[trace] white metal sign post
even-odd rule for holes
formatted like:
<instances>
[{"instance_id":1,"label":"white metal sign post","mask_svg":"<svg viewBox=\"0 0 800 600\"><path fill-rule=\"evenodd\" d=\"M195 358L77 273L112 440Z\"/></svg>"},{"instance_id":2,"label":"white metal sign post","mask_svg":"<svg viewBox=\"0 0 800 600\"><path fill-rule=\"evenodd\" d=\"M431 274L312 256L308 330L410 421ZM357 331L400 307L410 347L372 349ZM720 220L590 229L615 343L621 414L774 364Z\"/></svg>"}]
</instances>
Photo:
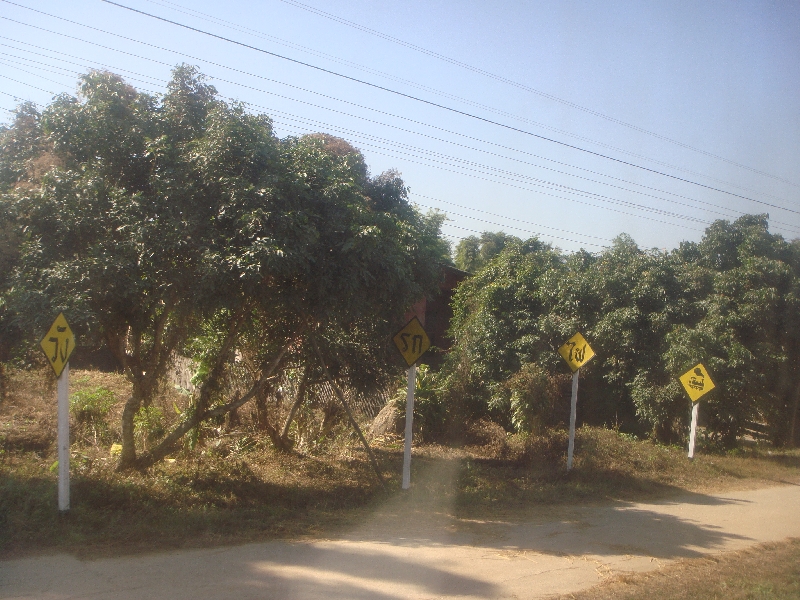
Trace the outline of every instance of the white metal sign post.
<instances>
[{"instance_id":1,"label":"white metal sign post","mask_svg":"<svg viewBox=\"0 0 800 600\"><path fill-rule=\"evenodd\" d=\"M67 361L58 379L57 384L58 420L57 431L58 457L58 510L64 512L70 509L70 488L69 479L70 453L69 448L70 444L69 435L69 398L68 394L69 382L69 365Z\"/></svg>"},{"instance_id":2,"label":"white metal sign post","mask_svg":"<svg viewBox=\"0 0 800 600\"><path fill-rule=\"evenodd\" d=\"M690 437L689 443L688 458L692 459L694 455L696 432L699 406L699 402L693 402L691 414L691 418Z\"/></svg>"},{"instance_id":3,"label":"white metal sign post","mask_svg":"<svg viewBox=\"0 0 800 600\"><path fill-rule=\"evenodd\" d=\"M409 489L410 485L410 469L413 429L414 394L416 382L416 365L412 365L407 372L407 392L406 415L405 433L404 454L404 458L402 476L402 489Z\"/></svg>"},{"instance_id":4,"label":"white metal sign post","mask_svg":"<svg viewBox=\"0 0 800 600\"><path fill-rule=\"evenodd\" d=\"M567 463L567 471L571 470L573 462L578 389L580 368L596 355L594 351L585 339L580 333L577 333L558 349L559 353L573 371L569 436Z\"/></svg>"},{"instance_id":5,"label":"white metal sign post","mask_svg":"<svg viewBox=\"0 0 800 600\"><path fill-rule=\"evenodd\" d=\"M393 341L409 367L407 371L407 393L404 456L402 475L402 489L410 489L410 468L413 432L413 421L414 395L416 383L416 363L419 359L430 347L430 340L418 318L414 317L393 337Z\"/></svg>"},{"instance_id":6,"label":"white metal sign post","mask_svg":"<svg viewBox=\"0 0 800 600\"><path fill-rule=\"evenodd\" d=\"M567 462L567 470L571 470L573 461L575 430L576 421L577 401L579 378L579 374L580 370L576 370L573 374L572 383L571 406L569 433L568 453Z\"/></svg>"},{"instance_id":7,"label":"white metal sign post","mask_svg":"<svg viewBox=\"0 0 800 600\"><path fill-rule=\"evenodd\" d=\"M40 344L57 377L57 415L58 473L58 509L63 512L68 511L70 507L69 466L70 459L69 446L69 359L75 347L75 338L63 314L61 312L56 318Z\"/></svg>"}]
</instances>

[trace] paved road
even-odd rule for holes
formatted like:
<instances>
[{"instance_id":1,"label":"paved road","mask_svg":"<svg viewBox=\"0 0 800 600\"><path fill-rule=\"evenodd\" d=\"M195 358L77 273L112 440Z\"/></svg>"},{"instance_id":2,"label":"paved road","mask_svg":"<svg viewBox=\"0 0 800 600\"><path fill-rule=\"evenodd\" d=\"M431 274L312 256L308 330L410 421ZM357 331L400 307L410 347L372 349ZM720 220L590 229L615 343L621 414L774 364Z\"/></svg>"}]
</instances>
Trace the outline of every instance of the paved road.
<instances>
[{"instance_id":1,"label":"paved road","mask_svg":"<svg viewBox=\"0 0 800 600\"><path fill-rule=\"evenodd\" d=\"M800 536L800 485L713 495L690 494L675 501L602 507L568 507L553 509L534 522L456 522L439 506L415 506L412 511L401 499L387 505L361 527L338 539L296 542L271 542L208 550L183 551L82 561L65 554L0 562L0 598L29 599L103 598L118 600L162 598L173 600L237 599L326 600L464 598L540 598L590 587L612 572L651 570L674 559L742 548L755 543Z\"/></svg>"}]
</instances>

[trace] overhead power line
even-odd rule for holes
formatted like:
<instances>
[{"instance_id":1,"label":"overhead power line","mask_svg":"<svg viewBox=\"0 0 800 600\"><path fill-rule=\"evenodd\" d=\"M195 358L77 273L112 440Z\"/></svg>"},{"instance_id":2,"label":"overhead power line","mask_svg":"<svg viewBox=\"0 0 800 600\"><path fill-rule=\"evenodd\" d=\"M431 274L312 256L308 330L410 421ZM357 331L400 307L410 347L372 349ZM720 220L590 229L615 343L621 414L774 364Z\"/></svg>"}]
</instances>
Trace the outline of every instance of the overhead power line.
<instances>
[{"instance_id":1,"label":"overhead power line","mask_svg":"<svg viewBox=\"0 0 800 600\"><path fill-rule=\"evenodd\" d=\"M415 156L412 152L421 152L430 156L418 157L437 164L436 169L442 164L461 170L461 175L465 173L473 177L475 172L483 176L487 176L501 179L500 183L517 182L543 189L592 198L605 204L614 204L677 219L709 225L708 221L699 218L672 212L627 201L541 179L512 172L418 148L404 144L399 144L367 134L362 135L382 143L394 146L391 151L407 156ZM26 73L52 81L38 73L34 73L18 67L14 67ZM369 142L361 142L373 148L387 149L383 146ZM39 66L38 69L61 75L61 73ZM61 70L73 74L77 72L57 67ZM7 61L0 59L0 64L8 64ZM558 198L566 199L561 196L546 194ZM42 65L41 61L35 61L38 65ZM568 199L572 201L579 202L573 198ZM405 146L399 150L397 146Z\"/></svg>"},{"instance_id":2,"label":"overhead power line","mask_svg":"<svg viewBox=\"0 0 800 600\"><path fill-rule=\"evenodd\" d=\"M406 155L399 159L410 162L438 169L443 171L450 172L471 177L482 180L508 186L525 191L533 192L558 199L565 200L588 206L656 222L668 225L677 226L676 224L642 215L638 215L614 208L606 207L599 207L595 204L581 200L573 198L561 196L539 190L534 190L506 181L497 181L486 176L476 169L466 169L473 172L463 173L463 166L461 171L446 168L439 165L431 165L425 162L418 160L409 159ZM576 243L582 243L595 246L602 247L601 245L590 242L581 242L573 239L551 234L542 234L550 237ZM378 150L372 150L375 152L398 160L398 157L393 154ZM44 79L48 81L54 81L37 73L34 73L20 69L24 72ZM630 203L621 201L613 203L626 205L630 205ZM536 186L539 187L546 187L546 189L552 189L545 186ZM506 177L500 177L503 179L510 179ZM687 229L684 225L679 227ZM478 220L488 222L479 218ZM676 215L665 215L668 216L678 216Z\"/></svg>"},{"instance_id":3,"label":"overhead power line","mask_svg":"<svg viewBox=\"0 0 800 600\"><path fill-rule=\"evenodd\" d=\"M400 146L407 149L410 149L415 152L420 152L443 158L450 161L454 161L463 164L453 165L459 168L468 170L472 172L466 174L472 177L474 172L482 173L481 168L485 174L486 170L492 171L494 176L506 180L516 181L523 180L538 182L532 184L537 187L545 187L545 189L549 189L558 188L569 193L576 193L580 195L588 196L598 198L601 202L606 203L610 202L612 203L619 204L640 210L643 210L657 213L676 218L689 220L705 224L709 224L708 221L704 221L696 218L669 212L661 209L655 209L651 207L641 205L627 201L621 201L598 194L592 192L588 192L584 190L580 190L559 184L511 172L477 163L431 151L430 150L417 148L408 145L395 142L360 132L358 132L337 126L317 121L303 117L299 117L290 113L286 113L282 111L278 111L274 109L260 106L255 104L249 104L252 106L273 112L281 113L287 115L291 118L296 119L300 119L304 121L320 124L326 127L354 134L357 136L366 137L372 140L376 140L381 143L388 144L395 146ZM70 64L77 65L79 64L59 58L52 59L54 58L37 53L32 52L28 50L22 50L25 52L29 52L38 56L43 56L48 59L61 61ZM14 41L17 43L42 49L42 47L30 44L2 36L1 37ZM642 193L635 190L631 190L617 186L611 186L627 191L637 193ZM647 194L646 195L661 200L676 202L671 200ZM588 179L590 181L604 185L612 185L607 183ZM438 163L442 163L442 161L428 157L428 159ZM774 224L781 224L790 227L795 227L793 226L773 221ZM265 92L265 90L261 90L244 85L250 89L254 89L258 91ZM625 214L642 218L641 215L631 215L622 211ZM437 165L426 165L435 168L441 168ZM37 73L30 73L33 75L41 77L41 75ZM506 181L500 182L494 181L497 183L506 184ZM480 178L489 181L493 181L484 177ZM236 82L229 82L238 85L243 85ZM408 152L400 151L403 154L408 155ZM597 206L590 203L583 203L592 206ZM149 79L153 79L151 77L144 75L143 76ZM374 144L368 144L367 145L375 148ZM12 48L14 47L6 44L1 44ZM37 61L31 61L40 64L45 64ZM159 61L154 61L160 64L166 64ZM86 65L78 65L81 66L85 66L89 68L94 68ZM463 172L452 171L463 175ZM684 203L677 203L686 206L690 206ZM117 70L113 67L109 67L109 65L102 65ZM157 84L161 85L165 83L163 81ZM563 198L559 196L552 196L556 198ZM59 53L68 56L73 56L63 53ZM133 80L139 80L135 77L132 77ZM30 61L30 59L22 59L25 60ZM145 84L149 84L149 82L144 82ZM577 201L573 199L569 199L572 201ZM734 213L739 211L730 211ZM223 79L220 81L228 81ZM533 163L525 163L529 165ZM523 190L527 188L519 188ZM535 190L527 190L531 192ZM549 196L553 194L545 194ZM498 156L494 153L489 153ZM446 162L443 164L450 164ZM465 164L469 166L464 167ZM53 81L46 78L49 81ZM50 52L52 51L45 49ZM478 167L477 169L473 167Z\"/></svg>"},{"instance_id":4,"label":"overhead power line","mask_svg":"<svg viewBox=\"0 0 800 600\"><path fill-rule=\"evenodd\" d=\"M268 111L272 115L286 115L284 118L318 126L347 135L354 136L358 139L367 139L443 159L472 167L478 167L498 174L516 179L533 181L550 185L572 192L596 196L600 198L609 198L602 195L530 176L505 170L457 157L414 146L346 128L336 125L294 115L269 107L264 107L256 104L246 103L250 106ZM696 208L696 206L649 194L642 194L648 197L658 200L676 203L689 208ZM641 194L639 191L612 185L587 178L579 177L588 181L634 193ZM624 201L628 205L641 209L666 213L660 209L656 209L636 203ZM673 216L709 224L707 221L674 213L668 213ZM731 215L720 212L706 209L707 211L727 218ZM773 221L773 223L793 227L792 225L780 223ZM729 210L729 212L741 212L737 211Z\"/></svg>"},{"instance_id":5,"label":"overhead power line","mask_svg":"<svg viewBox=\"0 0 800 600\"><path fill-rule=\"evenodd\" d=\"M372 153L389 157L395 160L399 160L421 165L447 172L470 177L480 180L502 185L524 191L537 193L537 194L571 202L611 212L675 227L688 231L703 232L703 230L691 228L685 225L629 212L611 207L603 207L596 204L575 198L562 196L544 191L534 189L506 181L499 181L490 177L461 170L457 170L427 163L420 159L410 159L406 156L398 156L390 151L373 149ZM304 131L295 128L299 133Z\"/></svg>"},{"instance_id":6,"label":"overhead power line","mask_svg":"<svg viewBox=\"0 0 800 600\"><path fill-rule=\"evenodd\" d=\"M560 231L571 234L608 241L606 238L584 234L537 224L527 221L493 213L460 205L450 202L438 200L419 194L413 194L417 196L455 206L465 209L495 216L505 219L518 222L527 223L541 228L552 229L556 231ZM567 241L580 244L601 247L607 247L602 245L587 241L581 242L574 239L543 232L535 232L530 230L478 218L451 212L450 214L494 225L528 232L540 236ZM606 207L598 207L594 204L571 198L566 198L552 194L536 191L537 193L553 197L559 199L567 200L594 207L626 215L653 221L669 225L676 225L676 224L640 215L636 215L623 211ZM493 182L514 187L526 191L535 191L518 185L510 184L506 182L499 182L495 181ZM479 175L475 175L470 172L465 175L492 182L493 180L487 177L483 177ZM444 169L436 164L431 167L460 174L465 174L458 171L454 171L450 169ZM392 154L388 154L384 152L376 152L397 159ZM53 81L49 79L37 74L24 71L24 72L42 77L49 81ZM412 160L409 162L415 162L427 166L431 166L426 163ZM448 225L469 231L475 231L449 224ZM410 160L406 157L402 157L401 160ZM702 230L693 230L697 232ZM12 96L11 94L6 94Z\"/></svg>"},{"instance_id":7,"label":"overhead power line","mask_svg":"<svg viewBox=\"0 0 800 600\"><path fill-rule=\"evenodd\" d=\"M23 81L18 80L7 76L0 73L0 77L4 78L19 84L25 85L46 93L52 94L54 95L55 93L51 91L43 89ZM57 81L53 83L58 83Z\"/></svg>"},{"instance_id":8,"label":"overhead power line","mask_svg":"<svg viewBox=\"0 0 800 600\"><path fill-rule=\"evenodd\" d=\"M396 114L362 105L304 88L202 59L183 53L142 42L138 42L163 51L172 52L184 57L205 62L240 73L340 102L387 116L403 120L467 139L529 156L652 191L687 200L702 205L734 213L745 214L741 211L737 211L723 206L634 182L552 159L533 153L478 138ZM355 114L342 111L241 83L210 75L211 80L216 80L324 110L376 124L464 148L513 161L607 186L673 203L684 204L673 200L574 174L489 151L394 125ZM169 67L168 63L117 49L90 41L28 24L24 25L80 41L85 43L114 51ZM17 43L42 49L44 48L0 35L0 38L12 40ZM127 39L132 39L118 34L110 34ZM59 52L65 56L74 56Z\"/></svg>"},{"instance_id":9,"label":"overhead power line","mask_svg":"<svg viewBox=\"0 0 800 600\"><path fill-rule=\"evenodd\" d=\"M297 1L298 0L281 0L282 2L344 25L426 55L525 91L570 107L655 138L721 161L763 176L795 186L800 185L790 180L740 163L680 141L584 106L491 72L409 42ZM174 3L162 0L166 5L181 6Z\"/></svg>"},{"instance_id":10,"label":"overhead power line","mask_svg":"<svg viewBox=\"0 0 800 600\"><path fill-rule=\"evenodd\" d=\"M540 122L441 90L434 88L373 68L320 51L247 27L165 0L144 0L152 4L170 9L185 15L242 33L250 35L328 60L406 85L424 91L453 100L556 133L611 150L661 166L722 183L741 189L743 188L720 179L622 148Z\"/></svg>"},{"instance_id":11,"label":"overhead power line","mask_svg":"<svg viewBox=\"0 0 800 600\"><path fill-rule=\"evenodd\" d=\"M513 229L535 235L586 245L598 247L608 247L591 242L584 242L544 232L540 232L478 218L454 213L457 216L501 227ZM530 222L495 214L495 216L506 219L519 222L526 223L545 229L552 229L558 231L565 231L557 228L541 225ZM582 234L575 232L566 231L568 233L585 237L608 240L594 236ZM468 231L476 231L454 225L448 222L447 225ZM20 99L18 96L0 91L0 93L13 97L16 101ZM1 106L0 109L13 114L16 111ZM442 234L455 239L465 239L462 237ZM478 212L487 212L477 209L471 209L467 207L461 207L470 210L474 210ZM417 195L417 196L432 200L437 200L427 196ZM454 204L444 201L439 201L448 204ZM434 208L423 205L427 208Z\"/></svg>"},{"instance_id":12,"label":"overhead power line","mask_svg":"<svg viewBox=\"0 0 800 600\"><path fill-rule=\"evenodd\" d=\"M490 119L396 90L286 56L260 48L256 46L175 21L110 0L101 0L105 3L198 33L296 64L389 93L489 124L543 140L549 142L655 174L701 187L785 211L800 214L800 210L795 210L738 194L654 169L597 152ZM9 4L22 6L8 0L1 0Z\"/></svg>"},{"instance_id":13,"label":"overhead power line","mask_svg":"<svg viewBox=\"0 0 800 600\"><path fill-rule=\"evenodd\" d=\"M454 135L532 156L550 162L581 170L593 174L674 196L692 200L698 203L726 210L728 208L699 200L692 199L668 191L662 190L574 165L569 164L519 149L488 141L433 125L404 116L377 109L333 96L277 80L179 51L167 48L51 14L6 0L1 1L56 19L162 51L172 53L182 57L200 61L232 71L295 89L363 109L428 127ZM0 15L0 18L29 27L106 49L171 67L170 63L167 63L101 44L6 17ZM219 78L219 80L309 105L373 122L380 123L358 115L354 115L275 93ZM698 183L701 187L705 187L757 203L793 212L800 212L769 203ZM387 126L403 130L395 126L382 123ZM728 183L734 187L745 188ZM691 181L679 178L675 178L684 181ZM770 194L762 194L773 198Z\"/></svg>"},{"instance_id":14,"label":"overhead power line","mask_svg":"<svg viewBox=\"0 0 800 600\"><path fill-rule=\"evenodd\" d=\"M457 213L448 212L447 214L451 214L460 217L495 226L518 231L538 236L544 236L580 244L590 245L597 247L608 247L600 244L589 242L580 242L576 240L563 237L543 232L535 231L506 224L499 223L476 217L474 217ZM431 206L419 203L419 205L425 208L433 209L437 208Z\"/></svg>"}]
</instances>

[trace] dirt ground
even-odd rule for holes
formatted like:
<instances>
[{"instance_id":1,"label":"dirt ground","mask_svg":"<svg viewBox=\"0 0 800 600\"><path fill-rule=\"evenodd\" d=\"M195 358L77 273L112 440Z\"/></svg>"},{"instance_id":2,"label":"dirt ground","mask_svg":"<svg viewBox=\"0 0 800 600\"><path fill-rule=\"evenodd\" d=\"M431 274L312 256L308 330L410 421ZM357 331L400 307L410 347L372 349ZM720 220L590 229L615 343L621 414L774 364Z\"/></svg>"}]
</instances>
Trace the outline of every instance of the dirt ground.
<instances>
[{"instance_id":1,"label":"dirt ground","mask_svg":"<svg viewBox=\"0 0 800 600\"><path fill-rule=\"evenodd\" d=\"M455 518L440 497L417 496L412 492L389 500L358 525L334 539L276 541L223 548L168 552L124 557L83 560L63 554L0 562L0 598L17 599L108 598L113 600L169 597L175 599L249 598L314 599L540 598L586 589L617 573L656 570L678 559L745 548L757 543L800 536L800 485L712 494L692 493L666 501L639 503L619 502L609 506L543 506L539 515L525 520L472 520ZM416 482L452 480L457 474L445 463L439 463Z\"/></svg>"}]
</instances>

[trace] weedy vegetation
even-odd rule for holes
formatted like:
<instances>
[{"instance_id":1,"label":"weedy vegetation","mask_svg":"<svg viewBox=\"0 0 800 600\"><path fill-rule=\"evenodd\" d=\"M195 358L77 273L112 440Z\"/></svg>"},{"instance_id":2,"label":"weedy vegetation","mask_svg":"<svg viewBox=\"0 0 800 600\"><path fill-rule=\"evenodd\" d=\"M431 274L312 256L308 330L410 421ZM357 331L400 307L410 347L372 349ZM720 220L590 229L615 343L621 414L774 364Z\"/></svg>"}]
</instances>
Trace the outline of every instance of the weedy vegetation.
<instances>
[{"instance_id":1,"label":"weedy vegetation","mask_svg":"<svg viewBox=\"0 0 800 600\"><path fill-rule=\"evenodd\" d=\"M708 557L682 560L654 572L639 574L626 574L613 577L603 584L587 591L563 596L555 600L767 600L793 600L800 597L800 540L793 539L784 542L762 544L746 550Z\"/></svg>"},{"instance_id":2,"label":"weedy vegetation","mask_svg":"<svg viewBox=\"0 0 800 600\"><path fill-rule=\"evenodd\" d=\"M118 418L131 385L120 375L90 371L73 371L72 406L71 511L61 516L56 509L55 393L52 373L10 369L7 398L0 405L0 554L3 558L63 550L86 556L239 543L250 541L335 534L354 526L400 492L402 440L391 434L371 441L390 488L387 495L376 481L367 458L347 423L336 418L324 438L318 436L326 416L323 408L300 419L292 432L300 441L291 452L280 452L258 426L258 411L242 412L233 428L222 421L203 430L192 447L191 437L170 457L146 470L117 472L113 446L119 439ZM470 423L458 445L423 443L415 449L414 474L437 464L454 464L454 478L430 481L414 491L417 501L445 506L454 520L526 518L563 503L602 503L662 498L688 491L703 492L800 482L800 452L753 446L735 452L702 454L690 463L682 447L660 445L609 429L586 427L578 429L575 466L569 474L564 470L567 433L561 428L538 434L510 435L491 421ZM162 415L154 427L151 417L137 418L136 443L145 448L156 427L169 427L190 400L179 391L165 388L150 409Z\"/></svg>"}]
</instances>

